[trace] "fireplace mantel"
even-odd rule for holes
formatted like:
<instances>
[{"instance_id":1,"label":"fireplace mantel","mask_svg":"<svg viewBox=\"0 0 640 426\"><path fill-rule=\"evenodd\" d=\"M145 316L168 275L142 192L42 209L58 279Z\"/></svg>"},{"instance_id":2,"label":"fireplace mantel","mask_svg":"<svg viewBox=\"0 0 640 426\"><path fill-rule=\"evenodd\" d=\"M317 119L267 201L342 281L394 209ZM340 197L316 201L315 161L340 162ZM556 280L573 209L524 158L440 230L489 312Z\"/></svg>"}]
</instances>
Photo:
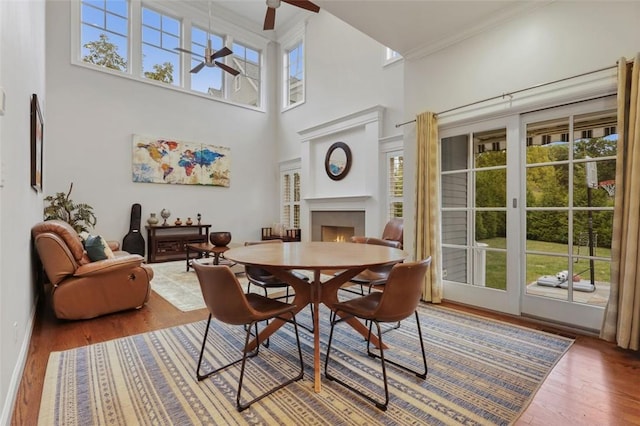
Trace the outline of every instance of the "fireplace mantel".
<instances>
[{"instance_id":1,"label":"fireplace mantel","mask_svg":"<svg viewBox=\"0 0 640 426\"><path fill-rule=\"evenodd\" d=\"M341 202L352 202L356 203L359 202L361 203L366 201L372 197L371 195L353 195L349 196L345 196L325 197L312 197L304 198L305 201L312 204L321 204Z\"/></svg>"}]
</instances>

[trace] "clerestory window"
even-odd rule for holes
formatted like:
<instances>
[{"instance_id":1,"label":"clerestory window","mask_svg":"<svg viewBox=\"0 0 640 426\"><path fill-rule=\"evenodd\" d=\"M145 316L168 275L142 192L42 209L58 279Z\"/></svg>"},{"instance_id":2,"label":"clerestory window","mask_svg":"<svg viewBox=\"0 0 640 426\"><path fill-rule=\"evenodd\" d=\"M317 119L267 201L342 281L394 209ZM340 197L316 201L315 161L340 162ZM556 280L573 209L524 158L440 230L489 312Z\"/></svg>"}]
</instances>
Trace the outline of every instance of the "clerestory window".
<instances>
[{"instance_id":1,"label":"clerestory window","mask_svg":"<svg viewBox=\"0 0 640 426\"><path fill-rule=\"evenodd\" d=\"M285 83L285 107L287 107L300 103L304 101L304 54L302 41L300 41L291 48L286 50L284 55Z\"/></svg>"},{"instance_id":2,"label":"clerestory window","mask_svg":"<svg viewBox=\"0 0 640 426\"><path fill-rule=\"evenodd\" d=\"M229 98L239 103L255 106L260 106L260 93L261 89L260 85L262 70L261 72L260 52L245 45L238 42L234 42L232 48L233 53L231 66L240 71L240 75L234 77L240 80L236 82L238 89L229 94Z\"/></svg>"},{"instance_id":3,"label":"clerestory window","mask_svg":"<svg viewBox=\"0 0 640 426\"><path fill-rule=\"evenodd\" d=\"M181 26L179 20L146 7L142 7L142 14L141 38L142 42L142 77L149 79L180 86L180 54L173 48L181 46L180 37Z\"/></svg>"},{"instance_id":4,"label":"clerestory window","mask_svg":"<svg viewBox=\"0 0 640 426\"><path fill-rule=\"evenodd\" d=\"M128 41L129 5L127 0L83 0L81 4L80 19L80 43L81 61L117 71L128 72Z\"/></svg>"},{"instance_id":5,"label":"clerestory window","mask_svg":"<svg viewBox=\"0 0 640 426\"><path fill-rule=\"evenodd\" d=\"M86 66L123 77L145 82L158 81L165 83L166 87L246 106L262 108L263 51L267 48L268 39L242 29L211 18L190 3L183 6L176 2L151 2L142 4L138 1L122 0L82 0L72 3L72 64ZM232 49L233 54L215 59L220 63L241 72L236 77L210 62L196 73L189 72L203 62L208 39L215 52L226 46ZM211 28L221 30L217 33L212 32ZM202 30L208 26L210 31Z\"/></svg>"},{"instance_id":6,"label":"clerestory window","mask_svg":"<svg viewBox=\"0 0 640 426\"><path fill-rule=\"evenodd\" d=\"M191 73L191 90L222 98L224 98L224 73L222 68L216 66L212 67L205 66L196 73ZM218 51L224 47L224 40L223 36L206 31L193 25L191 33L191 56L190 69L193 69L204 61L204 54L210 40L213 51ZM217 61L224 62L224 59L221 58Z\"/></svg>"}]
</instances>

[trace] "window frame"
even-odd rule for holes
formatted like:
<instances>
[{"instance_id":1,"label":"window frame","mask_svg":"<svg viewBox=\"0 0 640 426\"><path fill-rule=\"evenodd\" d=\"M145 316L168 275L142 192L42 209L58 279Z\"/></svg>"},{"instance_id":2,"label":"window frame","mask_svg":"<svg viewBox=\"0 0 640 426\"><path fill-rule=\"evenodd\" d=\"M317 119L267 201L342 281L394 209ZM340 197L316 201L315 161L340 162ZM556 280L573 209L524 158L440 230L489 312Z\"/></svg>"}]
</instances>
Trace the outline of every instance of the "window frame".
<instances>
[{"instance_id":1,"label":"window frame","mask_svg":"<svg viewBox=\"0 0 640 426\"><path fill-rule=\"evenodd\" d=\"M306 22L301 22L281 38L280 43L281 48L280 52L281 62L281 112L287 111L302 105L306 102L306 45L305 40L306 26ZM302 69L302 81L301 88L302 96L300 101L293 104L289 103L289 72L288 59L289 54L297 45L301 45Z\"/></svg>"},{"instance_id":2,"label":"window frame","mask_svg":"<svg viewBox=\"0 0 640 426\"><path fill-rule=\"evenodd\" d=\"M279 210L280 223L284 224L286 228L300 228L301 213L302 205L302 185L303 187L301 158L295 159L280 163L279 172L279 178L280 206ZM289 194L286 193L285 180L285 176L290 176ZM295 176L297 173L299 181L297 195L296 193ZM288 215L284 214L289 206ZM297 224L296 221L296 206L297 208Z\"/></svg>"},{"instance_id":3,"label":"window frame","mask_svg":"<svg viewBox=\"0 0 640 426\"><path fill-rule=\"evenodd\" d=\"M384 192L384 202L382 208L382 217L389 219L396 217L391 207L391 203L398 200L402 203L403 217L405 212L404 194L406 186L404 180L404 143L402 134L380 140L380 168L385 171L380 174L380 187ZM399 197L392 196L390 189L391 179L389 163L390 159L395 156L403 156L403 184L402 195Z\"/></svg>"},{"instance_id":4,"label":"window frame","mask_svg":"<svg viewBox=\"0 0 640 426\"><path fill-rule=\"evenodd\" d=\"M383 67L385 67L403 60L404 59L402 55L398 52L390 48L385 46L383 52Z\"/></svg>"},{"instance_id":5,"label":"window frame","mask_svg":"<svg viewBox=\"0 0 640 426\"><path fill-rule=\"evenodd\" d=\"M146 2L139 0L128 0L128 12L127 71L119 71L82 61L81 33L81 1L73 1L70 6L71 12L71 38L70 61L72 65L95 71L101 72L174 91L259 112L266 112L266 93L269 89L265 69L266 57L271 40L233 24L229 24L228 11L212 4L214 10L211 27L215 29L217 34L225 34L227 47L235 40L241 44L259 52L260 70L260 92L258 96L258 107L241 103L228 98L223 98L191 90L190 55L185 53L180 54L181 85L177 86L145 78L141 72L133 71L142 69L141 45L142 7L150 3L151 9L177 18L181 24L181 43L183 47L188 49L191 45L191 28L193 24L201 29L209 27L209 19L208 15L188 2L182 2L179 8L171 7L170 3ZM227 89L233 85L233 79L225 78L225 85Z\"/></svg>"},{"instance_id":6,"label":"window frame","mask_svg":"<svg viewBox=\"0 0 640 426\"><path fill-rule=\"evenodd\" d=\"M91 68L104 70L104 72L111 73L115 75L124 75L131 74L131 70L133 66L131 58L132 54L131 49L132 45L131 40L133 36L131 27L132 15L132 10L131 1L124 0L127 4L127 32L126 37L127 51L124 58L126 62L126 70L122 71L90 63L83 60L82 29L84 23L82 19L82 12L83 0L74 3L75 7L72 6L72 18L71 23L72 27L71 36L73 41L72 46L72 64L74 61L74 53L75 55L75 60ZM86 6L105 12L105 14L110 12L106 9L102 9L90 4ZM96 28L101 28L106 32L113 33L110 30L87 23L91 27Z\"/></svg>"},{"instance_id":7,"label":"window frame","mask_svg":"<svg viewBox=\"0 0 640 426\"><path fill-rule=\"evenodd\" d=\"M179 26L178 31L179 44L184 45L184 30L183 19L174 13L169 13L156 7L156 5L150 6L146 3L140 5L140 19L139 24L140 30L139 34L140 38L139 48L140 62L140 77L146 80L158 81L144 76L145 71L143 67L144 63L143 59L144 57L143 50L145 45L153 48L158 49L172 53L171 49L167 49L163 44L163 34L169 34L164 31L163 26L163 18L167 17L176 20ZM160 27L158 28L152 27L148 25L144 25L142 19L144 9L160 15ZM145 27L160 32L160 45L151 44L143 41L143 32ZM179 52L177 53L178 61L178 66L174 68L177 74L178 84L175 83L176 77L174 74L174 83L163 83L178 87L184 87L182 64L182 58Z\"/></svg>"}]
</instances>

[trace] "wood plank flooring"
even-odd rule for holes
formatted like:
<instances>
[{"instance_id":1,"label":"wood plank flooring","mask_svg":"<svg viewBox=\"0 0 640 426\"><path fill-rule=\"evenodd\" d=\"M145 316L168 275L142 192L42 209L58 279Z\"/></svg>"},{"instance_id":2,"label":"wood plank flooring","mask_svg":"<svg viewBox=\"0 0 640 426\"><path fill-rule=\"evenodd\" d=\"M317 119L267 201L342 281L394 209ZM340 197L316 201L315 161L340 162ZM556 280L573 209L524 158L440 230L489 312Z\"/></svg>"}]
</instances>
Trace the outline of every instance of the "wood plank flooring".
<instances>
[{"instance_id":1,"label":"wood plank flooring","mask_svg":"<svg viewBox=\"0 0 640 426\"><path fill-rule=\"evenodd\" d=\"M515 425L640 425L640 353L622 350L611 344L592 337L578 335L575 342L551 373L528 408ZM206 319L207 313L206 309L188 312L182 312L153 292L149 302L142 310L124 312L86 321L60 321L55 319L47 301L43 301L39 307L23 376L17 396L11 425L35 425L37 421L46 366L50 352L63 350L131 335ZM448 303L442 305L533 328L566 334L522 319Z\"/></svg>"}]
</instances>

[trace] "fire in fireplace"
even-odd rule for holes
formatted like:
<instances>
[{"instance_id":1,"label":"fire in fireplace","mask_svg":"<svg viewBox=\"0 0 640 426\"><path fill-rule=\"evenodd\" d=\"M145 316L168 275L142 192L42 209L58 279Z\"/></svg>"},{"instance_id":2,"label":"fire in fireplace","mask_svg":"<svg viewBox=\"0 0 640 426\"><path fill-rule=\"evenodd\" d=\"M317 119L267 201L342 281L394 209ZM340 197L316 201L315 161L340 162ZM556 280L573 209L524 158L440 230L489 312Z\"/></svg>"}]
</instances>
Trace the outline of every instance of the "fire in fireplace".
<instances>
[{"instance_id":1,"label":"fire in fireplace","mask_svg":"<svg viewBox=\"0 0 640 426\"><path fill-rule=\"evenodd\" d=\"M355 235L355 227L333 226L321 226L321 241L332 242L342 242L349 241L351 237Z\"/></svg>"},{"instance_id":2,"label":"fire in fireplace","mask_svg":"<svg viewBox=\"0 0 640 426\"><path fill-rule=\"evenodd\" d=\"M311 211L311 241L349 241L352 236L357 235L365 235L365 211Z\"/></svg>"}]
</instances>

